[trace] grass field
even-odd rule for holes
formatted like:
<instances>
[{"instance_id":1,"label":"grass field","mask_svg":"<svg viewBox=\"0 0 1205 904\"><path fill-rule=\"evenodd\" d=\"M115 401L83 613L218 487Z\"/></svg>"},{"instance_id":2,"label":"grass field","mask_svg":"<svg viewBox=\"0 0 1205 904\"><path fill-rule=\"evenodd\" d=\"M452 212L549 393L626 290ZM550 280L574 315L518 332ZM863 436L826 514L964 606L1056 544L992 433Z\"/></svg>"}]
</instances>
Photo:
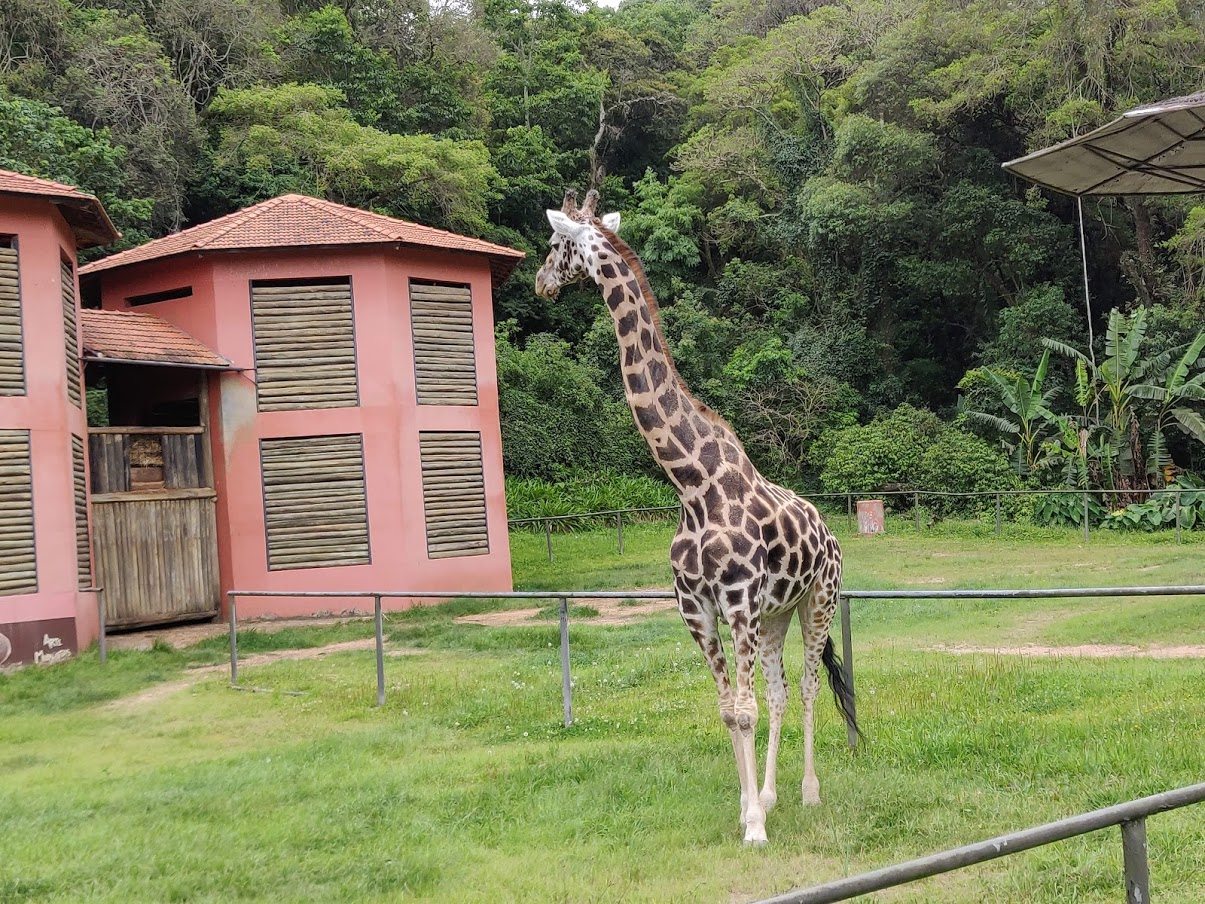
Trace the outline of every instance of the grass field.
<instances>
[{"instance_id":1,"label":"grass field","mask_svg":"<svg viewBox=\"0 0 1205 904\"><path fill-rule=\"evenodd\" d=\"M390 617L387 669L388 703L376 709L371 651L242 668L242 682L276 693L233 693L221 673L191 674L188 668L222 661L222 639L188 649L115 654L103 669L92 652L62 666L0 678L0 901L470 901L495 902L746 901L1205 778L1205 660L1039 658L933 652L933 645L1205 644L1200 599L859 603L853 610L860 714L870 741L854 756L844 750L844 728L827 698L818 711L818 765L825 805L805 810L799 802L801 732L797 700L789 711L780 766L780 802L767 821L771 844L760 851L741 848L731 750L716 714L713 684L675 614L620 627L592 626L590 609L579 610L572 633L576 724L561 728L556 621L501 629L458 624L454 617L498 605L464 601ZM847 587L954 587L1201 583L1205 543L1095 535L1086 547L1074 533L1004 535L974 526L845 542ZM1113 829L867 899L897 902L1113 902L1121 899L1120 843ZM513 535L516 582L524 588L592 589L666 586L668 527L630 526L622 559L609 532L555 537L556 563L546 562L543 535ZM1205 812L1199 807L1153 817L1148 825L1155 901L1199 904L1205 897ZM370 637L369 623L243 636L244 652ZM798 673L797 641L787 661L794 682Z\"/></svg>"}]
</instances>

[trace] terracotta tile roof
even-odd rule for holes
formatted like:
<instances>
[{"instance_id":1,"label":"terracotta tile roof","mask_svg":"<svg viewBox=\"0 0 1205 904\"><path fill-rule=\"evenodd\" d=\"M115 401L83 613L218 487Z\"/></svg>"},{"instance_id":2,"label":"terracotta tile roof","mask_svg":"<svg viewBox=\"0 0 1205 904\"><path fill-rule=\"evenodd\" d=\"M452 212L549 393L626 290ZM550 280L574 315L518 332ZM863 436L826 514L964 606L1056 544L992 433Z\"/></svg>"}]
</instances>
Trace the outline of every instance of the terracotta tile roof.
<instances>
[{"instance_id":1,"label":"terracotta tile roof","mask_svg":"<svg viewBox=\"0 0 1205 904\"><path fill-rule=\"evenodd\" d=\"M83 276L129 265L190 252L221 251L321 246L396 244L488 255L496 282L502 283L526 255L508 247L298 194L287 194L94 262L80 269Z\"/></svg>"},{"instance_id":2,"label":"terracotta tile roof","mask_svg":"<svg viewBox=\"0 0 1205 904\"><path fill-rule=\"evenodd\" d=\"M83 340L83 355L87 360L140 363L176 364L229 369L234 369L232 363L177 327L152 315L139 312L130 312L83 309L81 313L81 328Z\"/></svg>"},{"instance_id":3,"label":"terracotta tile roof","mask_svg":"<svg viewBox=\"0 0 1205 904\"><path fill-rule=\"evenodd\" d=\"M85 248L108 244L120 238L120 232L115 228L97 197L66 184L33 177L6 170L0 170L0 194L35 196L47 198L57 205L76 236L78 247Z\"/></svg>"}]
</instances>

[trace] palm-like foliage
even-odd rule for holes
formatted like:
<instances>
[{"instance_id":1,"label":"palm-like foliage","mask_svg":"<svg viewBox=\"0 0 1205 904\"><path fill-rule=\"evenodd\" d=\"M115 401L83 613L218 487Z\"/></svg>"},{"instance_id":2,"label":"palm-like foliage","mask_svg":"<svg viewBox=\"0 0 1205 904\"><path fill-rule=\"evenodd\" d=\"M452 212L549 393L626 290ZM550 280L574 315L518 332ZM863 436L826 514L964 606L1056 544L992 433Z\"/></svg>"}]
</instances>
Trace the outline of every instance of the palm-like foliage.
<instances>
[{"instance_id":1,"label":"palm-like foliage","mask_svg":"<svg viewBox=\"0 0 1205 904\"><path fill-rule=\"evenodd\" d=\"M1100 459L1107 480L1117 487L1135 486L1151 475L1160 475L1171 462L1166 431L1174 425L1189 436L1205 444L1205 419L1192 405L1205 401L1205 372L1194 372L1205 360L1205 330L1188 345L1153 356L1144 356L1143 348L1147 333L1147 309L1140 307L1127 317L1117 310L1111 311L1105 338L1106 358L1096 366L1079 349L1051 339L1042 340L1046 348L1076 360L1077 396L1088 423L1097 425L1105 433ZM1088 412L1103 408L1107 411L1103 419Z\"/></svg>"},{"instance_id":2,"label":"palm-like foliage","mask_svg":"<svg viewBox=\"0 0 1205 904\"><path fill-rule=\"evenodd\" d=\"M1026 474L1035 467L1041 443L1054 416L1050 410L1050 405L1055 395L1055 389L1043 390L1048 369L1050 352L1046 350L1031 380L1021 374L1010 380L1007 375L989 368L983 371L999 390L1002 405L1015 416L1013 420L980 411L966 411L966 417L997 430L1003 434L1005 446L1013 457L1014 466L1019 474Z\"/></svg>"}]
</instances>

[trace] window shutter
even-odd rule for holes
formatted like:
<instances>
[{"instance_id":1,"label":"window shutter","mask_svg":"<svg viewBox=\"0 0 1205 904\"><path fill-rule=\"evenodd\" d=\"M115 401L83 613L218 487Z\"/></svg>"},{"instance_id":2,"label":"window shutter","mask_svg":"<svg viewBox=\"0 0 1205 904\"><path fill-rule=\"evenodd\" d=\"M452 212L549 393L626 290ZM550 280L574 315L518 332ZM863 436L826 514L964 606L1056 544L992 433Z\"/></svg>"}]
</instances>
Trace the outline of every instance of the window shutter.
<instances>
[{"instance_id":1,"label":"window shutter","mask_svg":"<svg viewBox=\"0 0 1205 904\"><path fill-rule=\"evenodd\" d=\"M410 295L417 400L420 405L478 405L471 292L468 286L439 285L411 282Z\"/></svg>"},{"instance_id":2,"label":"window shutter","mask_svg":"<svg viewBox=\"0 0 1205 904\"><path fill-rule=\"evenodd\" d=\"M358 397L352 297L350 279L336 283L288 284L251 283L258 408L262 411L291 410L357 406Z\"/></svg>"},{"instance_id":3,"label":"window shutter","mask_svg":"<svg viewBox=\"0 0 1205 904\"><path fill-rule=\"evenodd\" d=\"M475 432L420 432L420 450L428 558L441 558L489 554L489 549L480 434Z\"/></svg>"},{"instance_id":4,"label":"window shutter","mask_svg":"<svg viewBox=\"0 0 1205 904\"><path fill-rule=\"evenodd\" d=\"M91 587L91 554L88 529L85 466L83 440L73 434L71 438L72 448L73 478L78 578L80 588Z\"/></svg>"},{"instance_id":5,"label":"window shutter","mask_svg":"<svg viewBox=\"0 0 1205 904\"><path fill-rule=\"evenodd\" d=\"M364 564L370 563L365 475L362 436L351 435L261 439L261 458L267 531L269 570Z\"/></svg>"},{"instance_id":6,"label":"window shutter","mask_svg":"<svg viewBox=\"0 0 1205 904\"><path fill-rule=\"evenodd\" d=\"M81 407L82 389L82 372L79 348L74 269L68 262L61 262L61 287L65 340L67 381L67 390L69 399L76 407Z\"/></svg>"},{"instance_id":7,"label":"window shutter","mask_svg":"<svg viewBox=\"0 0 1205 904\"><path fill-rule=\"evenodd\" d=\"M0 396L20 396L25 394L25 382L21 306L17 249L12 246L12 239L0 239Z\"/></svg>"},{"instance_id":8,"label":"window shutter","mask_svg":"<svg viewBox=\"0 0 1205 904\"><path fill-rule=\"evenodd\" d=\"M0 430L0 595L11 595L37 592L37 583L32 492L32 478L29 430Z\"/></svg>"}]
</instances>

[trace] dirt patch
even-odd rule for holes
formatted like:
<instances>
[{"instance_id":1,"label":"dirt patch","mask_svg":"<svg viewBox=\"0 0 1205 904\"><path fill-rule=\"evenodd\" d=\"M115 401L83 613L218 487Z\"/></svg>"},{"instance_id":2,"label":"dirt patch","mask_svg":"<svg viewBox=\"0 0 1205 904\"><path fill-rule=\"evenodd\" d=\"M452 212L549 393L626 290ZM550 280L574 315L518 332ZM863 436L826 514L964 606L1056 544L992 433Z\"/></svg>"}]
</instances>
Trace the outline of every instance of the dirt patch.
<instances>
[{"instance_id":1,"label":"dirt patch","mask_svg":"<svg viewBox=\"0 0 1205 904\"><path fill-rule=\"evenodd\" d=\"M179 650L213 637L227 635L229 628L226 622L205 622L200 623L152 628L126 633L109 635L106 642L109 650L150 650L157 640ZM266 633L273 633L284 629L329 626L352 621L370 620L373 616L355 617L343 617L239 620L239 630L252 629Z\"/></svg>"},{"instance_id":2,"label":"dirt patch","mask_svg":"<svg viewBox=\"0 0 1205 904\"><path fill-rule=\"evenodd\" d=\"M926 585L943 584L948 582L948 578L940 576L925 578L917 578L902 582L907 585Z\"/></svg>"},{"instance_id":3,"label":"dirt patch","mask_svg":"<svg viewBox=\"0 0 1205 904\"><path fill-rule=\"evenodd\" d=\"M586 618L571 616L571 620L577 623L606 626L627 624L648 616L677 609L674 600L647 600L636 605L626 604L624 600L612 598L574 598L570 605L590 606L599 612L599 616ZM542 608L528 608L461 616L454 621L459 624L475 624L489 627L524 626L546 623L546 619L536 619Z\"/></svg>"},{"instance_id":4,"label":"dirt patch","mask_svg":"<svg viewBox=\"0 0 1205 904\"><path fill-rule=\"evenodd\" d=\"M133 709L160 701L177 693L191 688L208 676L217 673L229 673L229 663L200 667L190 670L187 677L151 687L137 694L114 701L106 705L105 709L119 711ZM279 661L296 661L318 659L332 653L370 650L375 649L375 638L367 638L330 644L320 647L289 650L272 651L250 655L239 659L239 668L269 664ZM409 648L386 650L385 655L390 657L420 655L427 651Z\"/></svg>"},{"instance_id":5,"label":"dirt patch","mask_svg":"<svg viewBox=\"0 0 1205 904\"><path fill-rule=\"evenodd\" d=\"M983 647L959 644L949 645L939 644L924 648L930 651L945 652L960 655L977 654L1007 656L1030 656L1046 658L1125 658L1129 657L1159 659L1205 659L1205 645L1156 646L1142 647L1128 645L1092 644L1069 646L1053 646L1029 644L1010 647Z\"/></svg>"}]
</instances>

